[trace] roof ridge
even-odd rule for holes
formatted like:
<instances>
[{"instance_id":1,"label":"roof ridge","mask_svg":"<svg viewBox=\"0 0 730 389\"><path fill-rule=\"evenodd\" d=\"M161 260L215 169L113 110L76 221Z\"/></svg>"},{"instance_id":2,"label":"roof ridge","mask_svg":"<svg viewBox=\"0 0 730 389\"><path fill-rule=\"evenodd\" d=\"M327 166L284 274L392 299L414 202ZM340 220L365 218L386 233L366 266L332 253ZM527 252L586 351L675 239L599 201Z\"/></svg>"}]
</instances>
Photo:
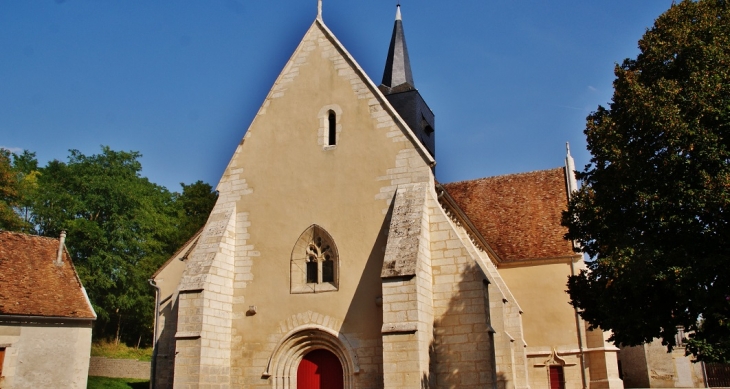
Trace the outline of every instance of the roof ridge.
<instances>
[{"instance_id":1,"label":"roof ridge","mask_svg":"<svg viewBox=\"0 0 730 389\"><path fill-rule=\"evenodd\" d=\"M52 237L35 234L30 234L22 232L12 231L0 230L0 234L9 234L21 236L25 236L33 238L38 238L52 240L57 241L60 239L57 237Z\"/></svg>"},{"instance_id":2,"label":"roof ridge","mask_svg":"<svg viewBox=\"0 0 730 389\"><path fill-rule=\"evenodd\" d=\"M543 169L524 172L514 173L510 173L492 176L483 177L472 179L463 180L445 183L441 184L444 185L460 184L463 183L481 181L485 180L505 177L512 176L521 176L531 174L556 170L560 169L564 169L564 167L554 167L556 168Z\"/></svg>"}]
</instances>

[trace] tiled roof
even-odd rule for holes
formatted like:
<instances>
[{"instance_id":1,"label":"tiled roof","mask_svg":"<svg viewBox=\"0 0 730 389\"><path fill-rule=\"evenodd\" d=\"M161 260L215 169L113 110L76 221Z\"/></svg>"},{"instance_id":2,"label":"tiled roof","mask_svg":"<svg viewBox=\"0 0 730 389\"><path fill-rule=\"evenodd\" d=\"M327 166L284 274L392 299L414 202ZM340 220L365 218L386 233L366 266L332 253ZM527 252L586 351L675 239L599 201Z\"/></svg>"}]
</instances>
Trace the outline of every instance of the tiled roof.
<instances>
[{"instance_id":1,"label":"tiled roof","mask_svg":"<svg viewBox=\"0 0 730 389\"><path fill-rule=\"evenodd\" d=\"M447 191L500 258L502 262L513 262L525 260L555 258L575 255L570 242L563 239L566 229L560 225L562 211L567 208L567 193L564 167L555 169L508 175L444 184Z\"/></svg>"},{"instance_id":2,"label":"tiled roof","mask_svg":"<svg viewBox=\"0 0 730 389\"><path fill-rule=\"evenodd\" d=\"M11 232L0 232L0 315L16 315L50 317L83 318L94 319L96 316L87 300L68 253L64 250L60 267L55 264L60 240Z\"/></svg>"}]
</instances>

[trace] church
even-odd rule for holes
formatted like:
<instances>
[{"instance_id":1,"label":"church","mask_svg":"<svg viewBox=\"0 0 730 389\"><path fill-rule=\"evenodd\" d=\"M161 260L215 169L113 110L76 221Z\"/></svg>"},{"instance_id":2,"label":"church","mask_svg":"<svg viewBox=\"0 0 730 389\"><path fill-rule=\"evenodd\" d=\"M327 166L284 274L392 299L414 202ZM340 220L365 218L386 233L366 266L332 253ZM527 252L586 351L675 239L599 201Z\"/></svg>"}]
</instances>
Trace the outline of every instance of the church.
<instances>
[{"instance_id":1,"label":"church","mask_svg":"<svg viewBox=\"0 0 730 389\"><path fill-rule=\"evenodd\" d=\"M248 388L392 388L611 389L624 388L618 375L617 348L605 341L609 334L590 330L570 304L565 289L568 276L585 267L581 256L566 239L559 219L576 184L569 150L564 165L554 169L443 184L435 180L437 130L434 115L414 84L399 5L381 84L374 83L323 22L320 1L319 12L272 87L229 162L217 187L220 196L204 227L156 272L151 282L157 290L153 383L155 388L197 389Z\"/></svg>"}]
</instances>

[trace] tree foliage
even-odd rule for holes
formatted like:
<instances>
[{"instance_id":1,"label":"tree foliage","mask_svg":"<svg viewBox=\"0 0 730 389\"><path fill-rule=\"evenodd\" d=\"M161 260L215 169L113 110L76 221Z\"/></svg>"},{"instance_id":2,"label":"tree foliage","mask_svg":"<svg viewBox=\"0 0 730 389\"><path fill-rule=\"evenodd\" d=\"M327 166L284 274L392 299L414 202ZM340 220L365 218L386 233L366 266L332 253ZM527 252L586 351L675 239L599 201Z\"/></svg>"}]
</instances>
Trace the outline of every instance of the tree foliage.
<instances>
[{"instance_id":1,"label":"tree foliage","mask_svg":"<svg viewBox=\"0 0 730 389\"><path fill-rule=\"evenodd\" d=\"M692 333L688 350L701 360L730 361L730 8L726 0L685 1L673 6L657 19L639 42L640 53L636 59L627 59L615 69L614 96L608 108L600 107L587 118L586 134L592 162L577 176L584 184L571 201L562 221L569 231L565 238L578 241L589 257L588 270L570 278L568 284L571 302L591 325L613 331L612 340L621 345L637 345L659 337L671 350L679 325Z\"/></svg>"},{"instance_id":2,"label":"tree foliage","mask_svg":"<svg viewBox=\"0 0 730 389\"><path fill-rule=\"evenodd\" d=\"M37 180L39 173L37 169L37 161L34 153L25 151L19 155L11 152L6 149L0 149L0 229L4 230L29 232L33 229L29 221L29 202L37 186Z\"/></svg>"},{"instance_id":3,"label":"tree foliage","mask_svg":"<svg viewBox=\"0 0 730 389\"><path fill-rule=\"evenodd\" d=\"M62 229L68 232L67 245L99 318L98 332L105 332L105 324L113 322L117 338L121 335L123 325L139 326L145 324L151 326L152 313L149 309L153 301L146 279L168 255L166 241L175 231L174 218L175 214L171 208L173 197L170 192L140 176L139 152L117 152L105 147L101 154L88 156L72 149L68 164L53 160L42 171L34 208L34 221L40 233L49 236L57 236ZM142 322L130 323L132 319Z\"/></svg>"},{"instance_id":4,"label":"tree foliage","mask_svg":"<svg viewBox=\"0 0 730 389\"><path fill-rule=\"evenodd\" d=\"M181 194L176 195L176 202L179 206L178 240L174 242L172 249L177 249L199 230L206 222L211 211L217 200L217 193L210 184L200 181L188 185L180 183L182 190Z\"/></svg>"},{"instance_id":5,"label":"tree foliage","mask_svg":"<svg viewBox=\"0 0 730 389\"><path fill-rule=\"evenodd\" d=\"M34 154L27 151L19 155L0 150L0 228L26 231L57 238L62 230L67 231L66 245L98 317L94 333L95 338L112 338L132 344L149 341L154 313L153 290L146 281L164 261L204 224L217 198L211 186L201 181L188 185L182 184L182 193L173 193L141 176L140 154L136 152L115 151L103 146L101 154L87 155L72 149L67 162L52 161L40 169Z\"/></svg>"},{"instance_id":6,"label":"tree foliage","mask_svg":"<svg viewBox=\"0 0 730 389\"><path fill-rule=\"evenodd\" d=\"M14 208L17 204L19 199L19 185L12 164L10 151L4 149L0 149L0 229L9 230L19 230L22 225L22 219L15 213Z\"/></svg>"},{"instance_id":7,"label":"tree foliage","mask_svg":"<svg viewBox=\"0 0 730 389\"><path fill-rule=\"evenodd\" d=\"M22 219L21 231L26 232L33 232L33 227L31 222L32 212L32 204L33 198L38 188L38 180L40 173L35 153L25 150L20 154L13 154L13 168L15 172L19 195L15 205L16 214Z\"/></svg>"}]
</instances>

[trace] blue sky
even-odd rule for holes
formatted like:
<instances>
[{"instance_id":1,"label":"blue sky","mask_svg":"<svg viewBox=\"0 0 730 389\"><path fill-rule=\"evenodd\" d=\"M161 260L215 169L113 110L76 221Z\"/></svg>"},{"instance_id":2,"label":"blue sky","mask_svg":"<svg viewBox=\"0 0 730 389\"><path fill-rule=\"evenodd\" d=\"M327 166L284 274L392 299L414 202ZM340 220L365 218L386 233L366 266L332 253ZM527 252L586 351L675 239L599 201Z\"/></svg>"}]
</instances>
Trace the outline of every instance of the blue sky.
<instances>
[{"instance_id":1,"label":"blue sky","mask_svg":"<svg viewBox=\"0 0 730 389\"><path fill-rule=\"evenodd\" d=\"M89 154L99 153L101 144L116 150L134 150L142 153L143 174L156 183L178 191L180 182L190 183L200 179L215 185L273 82L316 15L317 0L1 0L0 13L0 147L34 151L42 165L53 159L66 160L70 148ZM401 0L403 21L416 86L436 115L437 179L447 182L562 166L568 141L579 169L589 162L583 131L587 114L611 100L614 64L638 53L637 42L656 17L670 7L672 0L614 0L610 1L546 0L461 1ZM324 0L324 21L376 84L380 83L393 24L396 0Z\"/></svg>"}]
</instances>

